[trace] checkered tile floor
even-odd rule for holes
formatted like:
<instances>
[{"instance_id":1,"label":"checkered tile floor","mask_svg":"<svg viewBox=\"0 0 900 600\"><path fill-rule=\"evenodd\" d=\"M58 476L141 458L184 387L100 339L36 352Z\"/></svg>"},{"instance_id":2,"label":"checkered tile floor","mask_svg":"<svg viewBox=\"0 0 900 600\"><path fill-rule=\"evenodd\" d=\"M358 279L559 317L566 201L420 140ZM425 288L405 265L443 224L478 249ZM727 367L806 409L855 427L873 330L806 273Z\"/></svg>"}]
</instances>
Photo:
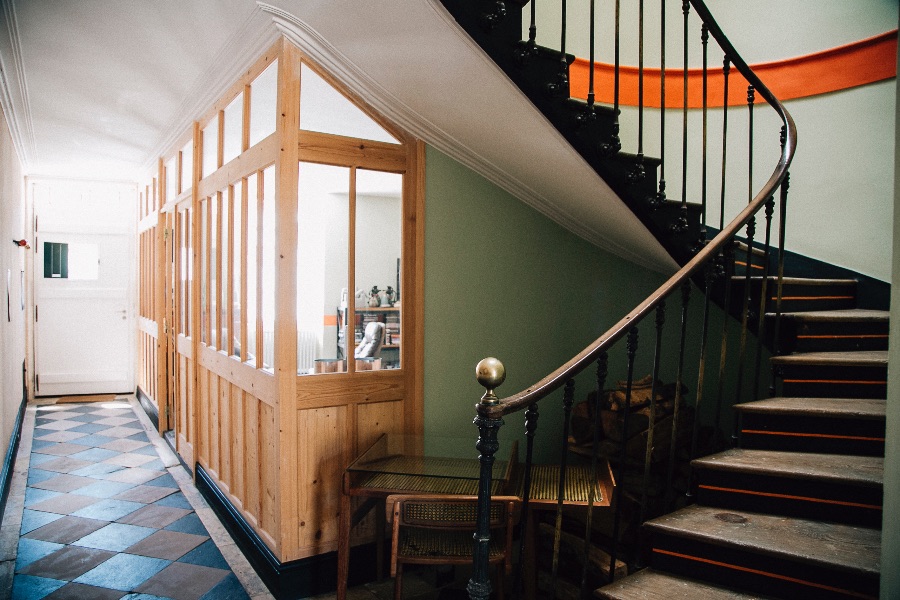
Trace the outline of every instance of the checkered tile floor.
<instances>
[{"instance_id":1,"label":"checkered tile floor","mask_svg":"<svg viewBox=\"0 0 900 600\"><path fill-rule=\"evenodd\" d=\"M111 599L156 600L234 600L250 598L151 443L131 404L120 400L113 403L59 404L37 407L12 590L13 600Z\"/></svg>"}]
</instances>

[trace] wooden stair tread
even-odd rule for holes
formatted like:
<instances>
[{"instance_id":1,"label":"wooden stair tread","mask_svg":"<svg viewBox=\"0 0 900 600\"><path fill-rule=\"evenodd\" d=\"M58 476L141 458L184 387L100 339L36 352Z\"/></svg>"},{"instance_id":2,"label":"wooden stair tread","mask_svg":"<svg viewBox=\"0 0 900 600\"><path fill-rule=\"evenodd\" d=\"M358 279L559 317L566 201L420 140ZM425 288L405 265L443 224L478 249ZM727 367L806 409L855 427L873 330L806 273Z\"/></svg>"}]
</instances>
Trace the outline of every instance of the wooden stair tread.
<instances>
[{"instance_id":1,"label":"wooden stair tread","mask_svg":"<svg viewBox=\"0 0 900 600\"><path fill-rule=\"evenodd\" d=\"M782 284L816 286L849 285L856 285L857 281L853 279L831 279L813 278L791 277L783 277ZM779 281L777 276L771 275L767 277L770 283ZM736 275L731 279L738 280L743 280L747 277L744 275ZM750 279L757 282L762 281L763 278L759 276L751 276Z\"/></svg>"},{"instance_id":2,"label":"wooden stair tread","mask_svg":"<svg viewBox=\"0 0 900 600\"><path fill-rule=\"evenodd\" d=\"M619 580L595 591L593 596L610 600L766 600L770 597L736 591L701 581L664 572L649 568L645 568L630 576Z\"/></svg>"},{"instance_id":3,"label":"wooden stair tread","mask_svg":"<svg viewBox=\"0 0 900 600\"><path fill-rule=\"evenodd\" d=\"M746 413L788 414L815 417L830 417L839 418L885 420L886 401L882 399L809 398L797 397L777 397L756 401L743 403L735 405L734 409Z\"/></svg>"},{"instance_id":4,"label":"wooden stair tread","mask_svg":"<svg viewBox=\"0 0 900 600\"><path fill-rule=\"evenodd\" d=\"M880 350L864 351L822 352L799 353L790 355L772 357L770 363L784 365L812 365L835 366L859 366L886 367L888 363L888 352Z\"/></svg>"},{"instance_id":5,"label":"wooden stair tread","mask_svg":"<svg viewBox=\"0 0 900 600\"><path fill-rule=\"evenodd\" d=\"M691 505L676 512L645 522L645 528L718 546L745 549L758 554L823 566L837 572L861 573L877 577L880 571L881 551L881 529L831 523L695 505Z\"/></svg>"},{"instance_id":6,"label":"wooden stair tread","mask_svg":"<svg viewBox=\"0 0 900 600\"><path fill-rule=\"evenodd\" d=\"M882 486L884 461L883 457L825 454L768 450L754 450L735 448L705 457L693 460L691 464L694 468L751 473L779 477L849 483L867 487L878 487Z\"/></svg>"},{"instance_id":7,"label":"wooden stair tread","mask_svg":"<svg viewBox=\"0 0 900 600\"><path fill-rule=\"evenodd\" d=\"M844 309L842 310L806 311L792 312L785 312L781 315L783 319L791 319L801 321L836 322L887 322L889 319L889 311L865 309ZM777 315L774 313L767 313L766 316L773 318Z\"/></svg>"}]
</instances>

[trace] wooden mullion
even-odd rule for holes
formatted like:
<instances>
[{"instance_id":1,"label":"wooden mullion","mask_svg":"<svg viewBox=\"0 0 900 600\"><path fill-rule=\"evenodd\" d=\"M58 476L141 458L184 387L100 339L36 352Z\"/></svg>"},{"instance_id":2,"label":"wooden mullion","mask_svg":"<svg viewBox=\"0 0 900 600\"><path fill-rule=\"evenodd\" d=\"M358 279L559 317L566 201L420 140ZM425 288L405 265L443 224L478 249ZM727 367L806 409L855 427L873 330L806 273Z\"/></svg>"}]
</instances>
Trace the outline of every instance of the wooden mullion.
<instances>
[{"instance_id":1,"label":"wooden mullion","mask_svg":"<svg viewBox=\"0 0 900 600\"><path fill-rule=\"evenodd\" d=\"M251 109L251 87L250 82L244 83L243 92L242 121L241 146L241 153L245 152L249 149L250 131L251 121L250 123Z\"/></svg>"},{"instance_id":2,"label":"wooden mullion","mask_svg":"<svg viewBox=\"0 0 900 600\"><path fill-rule=\"evenodd\" d=\"M256 260L257 264L256 275L256 338L256 369L263 369L263 317L262 313L263 303L262 298L263 288L262 284L263 262L263 232L264 176L263 170L259 170L256 177L257 187L256 191L257 197L257 218L256 223L257 227Z\"/></svg>"},{"instance_id":3,"label":"wooden mullion","mask_svg":"<svg viewBox=\"0 0 900 600\"><path fill-rule=\"evenodd\" d=\"M222 349L223 340L222 329L222 312L223 280L223 237L223 193L220 191L215 193L216 213L216 226L215 245L216 243L215 262L216 285L215 294L216 304L215 311L216 341L215 348Z\"/></svg>"},{"instance_id":4,"label":"wooden mullion","mask_svg":"<svg viewBox=\"0 0 900 600\"><path fill-rule=\"evenodd\" d=\"M348 322L345 337L347 372L351 374L355 372L355 361L350 356L351 350L355 345L355 326L356 322L355 297L356 284L355 274L356 266L355 262L356 254L356 192L357 176L356 167L351 167L349 174L349 186L348 235ZM352 332L354 336L351 342L349 323L353 323ZM354 293L350 294L351 289Z\"/></svg>"},{"instance_id":5,"label":"wooden mullion","mask_svg":"<svg viewBox=\"0 0 900 600\"><path fill-rule=\"evenodd\" d=\"M167 263L165 255L166 243L165 235L166 225L166 217L161 208L164 202L167 183L167 174L164 161L160 157L158 164L160 186L159 191L160 195L157 211L157 223L153 247L154 267L151 273L153 297L153 317L157 324L157 334L155 360L155 399L160 416L158 423L158 430L161 435L167 426L167 421L165 412L167 397L166 372L165 368L167 356L167 333L168 317L166 310L168 304L166 300L167 278Z\"/></svg>"},{"instance_id":6,"label":"wooden mullion","mask_svg":"<svg viewBox=\"0 0 900 600\"><path fill-rule=\"evenodd\" d=\"M217 135L217 149L216 164L217 170L223 166L224 162L224 135L225 117L224 108L217 111L218 134Z\"/></svg>"},{"instance_id":7,"label":"wooden mullion","mask_svg":"<svg viewBox=\"0 0 900 600\"><path fill-rule=\"evenodd\" d=\"M197 406L199 391L198 363L197 358L199 356L202 324L201 319L201 279L204 275L201 270L201 244L205 242L201 238L201 217L199 187L198 183L201 175L202 147L202 134L199 121L195 121L192 126L192 166L191 216L190 221L192 276L190 283L191 300L190 305L191 315L190 322L191 348L193 363L193 376L186 385L191 387L189 402L184 403L188 411L186 420L189 424L188 431L184 432L184 436L191 448L192 464L200 455L200 442L197 433L199 425L199 416Z\"/></svg>"},{"instance_id":8,"label":"wooden mullion","mask_svg":"<svg viewBox=\"0 0 900 600\"><path fill-rule=\"evenodd\" d=\"M206 346L212 346L212 326L213 324L211 310L212 282L212 264L211 250L212 246L211 239L212 235L211 216L212 197L208 197L204 200L206 207L205 214L201 215L205 223L205 234L203 242L205 245L205 267L203 275L206 282L206 292L204 306L204 327L206 335Z\"/></svg>"}]
</instances>

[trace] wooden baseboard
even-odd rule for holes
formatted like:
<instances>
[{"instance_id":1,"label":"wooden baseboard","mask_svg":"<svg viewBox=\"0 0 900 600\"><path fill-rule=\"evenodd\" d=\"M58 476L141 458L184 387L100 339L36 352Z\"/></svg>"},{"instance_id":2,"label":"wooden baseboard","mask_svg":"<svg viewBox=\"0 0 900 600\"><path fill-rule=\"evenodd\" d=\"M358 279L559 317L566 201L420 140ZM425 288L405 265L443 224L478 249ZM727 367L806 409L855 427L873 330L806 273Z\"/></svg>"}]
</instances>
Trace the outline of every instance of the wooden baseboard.
<instances>
[{"instance_id":1,"label":"wooden baseboard","mask_svg":"<svg viewBox=\"0 0 900 600\"><path fill-rule=\"evenodd\" d=\"M337 574L337 553L333 552L294 561L280 562L258 535L219 489L200 464L196 464L196 486L232 536L238 546L277 600L291 600L327 593L336 590ZM348 585L353 586L376 580L375 543L353 548L350 556L352 568Z\"/></svg>"}]
</instances>

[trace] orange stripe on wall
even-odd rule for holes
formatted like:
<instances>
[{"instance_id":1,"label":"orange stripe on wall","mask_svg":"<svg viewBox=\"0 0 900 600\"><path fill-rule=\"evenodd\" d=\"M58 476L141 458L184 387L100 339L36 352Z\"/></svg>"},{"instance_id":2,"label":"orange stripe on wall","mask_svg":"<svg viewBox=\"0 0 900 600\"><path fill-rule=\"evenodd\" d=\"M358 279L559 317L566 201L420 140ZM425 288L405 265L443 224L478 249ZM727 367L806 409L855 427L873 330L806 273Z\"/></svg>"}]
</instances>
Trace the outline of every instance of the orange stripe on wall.
<instances>
[{"instance_id":1,"label":"orange stripe on wall","mask_svg":"<svg viewBox=\"0 0 900 600\"><path fill-rule=\"evenodd\" d=\"M867 39L808 55L753 65L752 69L776 96L783 101L842 90L896 77L897 45L897 29ZM607 104L614 104L614 66L606 63L595 63L595 101ZM638 71L637 67L621 66L620 71L620 105L638 106ZM585 59L577 57L570 67L571 96L583 99L587 98L590 63ZM709 65L708 80L708 107L719 107L723 106L724 80L721 60ZM683 69L666 69L666 108L681 108L683 96ZM658 108L660 104L660 69L644 68L644 106ZM732 66L729 78L729 106L747 105L747 80ZM702 108L702 69L688 69L688 108ZM757 94L757 102L764 101Z\"/></svg>"},{"instance_id":2,"label":"orange stripe on wall","mask_svg":"<svg viewBox=\"0 0 900 600\"><path fill-rule=\"evenodd\" d=\"M323 316L323 325L327 327L330 326L338 326L338 320L337 315L333 314L327 314Z\"/></svg>"}]
</instances>

